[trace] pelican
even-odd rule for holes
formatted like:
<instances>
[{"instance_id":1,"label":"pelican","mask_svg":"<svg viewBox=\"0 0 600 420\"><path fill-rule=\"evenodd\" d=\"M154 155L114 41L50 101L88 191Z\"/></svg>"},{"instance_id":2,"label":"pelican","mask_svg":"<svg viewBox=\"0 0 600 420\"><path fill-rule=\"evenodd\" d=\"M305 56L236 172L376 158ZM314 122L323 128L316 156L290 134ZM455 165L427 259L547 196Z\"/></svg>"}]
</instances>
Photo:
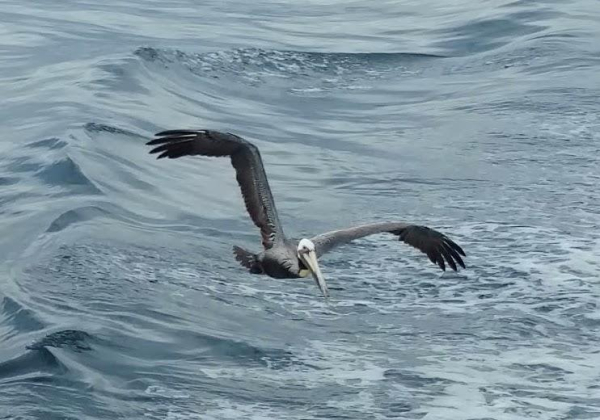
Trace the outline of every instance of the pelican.
<instances>
[{"instance_id":1,"label":"pelican","mask_svg":"<svg viewBox=\"0 0 600 420\"><path fill-rule=\"evenodd\" d=\"M265 274L273 278L304 278L311 274L325 299L329 296L327 284L319 267L318 258L335 247L372 234L387 232L397 236L402 241L418 249L427 255L431 261L445 271L447 263L455 272L458 265L465 268L461 255L466 256L463 249L443 234L426 226L403 222L377 222L324 233L308 239L292 240L287 238L282 227L264 168L259 149L252 143L236 135L212 130L169 130L158 133L146 145L155 146L149 153L158 154L157 159L198 155L212 157L222 157L229 156L248 212L255 225L260 229L263 251L256 254L234 245L233 250L236 260L252 274Z\"/></svg>"}]
</instances>

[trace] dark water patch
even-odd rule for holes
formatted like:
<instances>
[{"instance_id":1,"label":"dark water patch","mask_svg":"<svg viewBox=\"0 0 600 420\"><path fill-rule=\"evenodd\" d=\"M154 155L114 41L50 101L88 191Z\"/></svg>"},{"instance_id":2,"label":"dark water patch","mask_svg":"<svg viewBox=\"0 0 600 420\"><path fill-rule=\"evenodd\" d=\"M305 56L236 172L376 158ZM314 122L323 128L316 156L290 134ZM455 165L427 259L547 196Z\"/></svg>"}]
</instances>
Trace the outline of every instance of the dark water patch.
<instances>
[{"instance_id":1,"label":"dark water patch","mask_svg":"<svg viewBox=\"0 0 600 420\"><path fill-rule=\"evenodd\" d=\"M598 58L591 55L584 57L579 56L573 49L572 39L568 36L555 35L545 33L538 36L530 35L513 47L509 46L504 46L465 56L461 59L452 59L440 66L432 67L427 75L435 78L436 71L446 76L466 74L481 78L482 72L488 76L483 78L490 82L501 78L515 78L519 79L518 74L525 74L536 75L557 73L561 66L592 66L598 63ZM558 63L556 57L558 52L566 61L563 65Z\"/></svg>"},{"instance_id":2,"label":"dark water patch","mask_svg":"<svg viewBox=\"0 0 600 420\"><path fill-rule=\"evenodd\" d=\"M77 352L88 351L92 349L88 342L94 337L84 331L74 330L62 330L51 333L27 346L27 350L40 350L49 347L62 348L66 347L73 351Z\"/></svg>"},{"instance_id":3,"label":"dark water patch","mask_svg":"<svg viewBox=\"0 0 600 420\"><path fill-rule=\"evenodd\" d=\"M4 297L1 304L0 315L4 322L11 326L11 332L6 334L4 337L5 339L14 334L44 329L45 323L40 320L38 315L33 311L24 307L16 301L8 297Z\"/></svg>"},{"instance_id":4,"label":"dark water patch","mask_svg":"<svg viewBox=\"0 0 600 420\"><path fill-rule=\"evenodd\" d=\"M47 376L40 376L39 371L48 374L56 374L61 375L68 372L68 368L62 363L48 349L42 348L36 351L29 351L8 361L0 362L0 382L36 373L36 375L30 379L34 381Z\"/></svg>"},{"instance_id":5,"label":"dark water patch","mask_svg":"<svg viewBox=\"0 0 600 420\"><path fill-rule=\"evenodd\" d=\"M147 139L148 138L144 137L137 133L129 130L123 129L113 126L100 123L91 122L84 124L84 130L90 133L107 133L121 135L131 137Z\"/></svg>"},{"instance_id":6,"label":"dark water patch","mask_svg":"<svg viewBox=\"0 0 600 420\"><path fill-rule=\"evenodd\" d=\"M565 382L565 375L573 375L573 372L554 366L543 363L538 363L524 364L514 363L509 366L510 369L514 369L520 371L522 375L527 375L532 382Z\"/></svg>"},{"instance_id":7,"label":"dark water patch","mask_svg":"<svg viewBox=\"0 0 600 420\"><path fill-rule=\"evenodd\" d=\"M39 170L43 167L42 164L34 162L28 157L16 157L18 158L13 158L7 163L5 167L8 172L15 173L27 173L34 172Z\"/></svg>"},{"instance_id":8,"label":"dark water patch","mask_svg":"<svg viewBox=\"0 0 600 420\"><path fill-rule=\"evenodd\" d=\"M36 176L47 185L69 187L73 193L84 194L103 194L88 177L87 178L77 163L75 163L72 159L68 157L43 168L36 173Z\"/></svg>"},{"instance_id":9,"label":"dark water patch","mask_svg":"<svg viewBox=\"0 0 600 420\"><path fill-rule=\"evenodd\" d=\"M516 0L511 2L500 5L498 7L503 9L508 8L522 7L523 6L527 7L536 6L536 9L540 9L542 6L546 5L559 4L563 4L562 0Z\"/></svg>"},{"instance_id":10,"label":"dark water patch","mask_svg":"<svg viewBox=\"0 0 600 420\"><path fill-rule=\"evenodd\" d=\"M504 46L526 36L542 31L548 27L542 25L526 22L524 18L531 18L529 14L520 12L519 16L512 16L504 18L475 20L460 26L455 26L451 28L438 31L439 34L446 39L435 44L435 45L447 51L453 56L461 56L474 54L493 50Z\"/></svg>"},{"instance_id":11,"label":"dark water patch","mask_svg":"<svg viewBox=\"0 0 600 420\"><path fill-rule=\"evenodd\" d=\"M51 150L61 149L68 144L64 140L54 137L50 138L37 141L30 143L24 146L26 147L35 149L40 148Z\"/></svg>"},{"instance_id":12,"label":"dark water patch","mask_svg":"<svg viewBox=\"0 0 600 420\"><path fill-rule=\"evenodd\" d=\"M64 229L72 225L93 220L97 218L110 217L110 212L102 208L95 206L87 206L76 209L70 210L59 215L56 219L52 221L46 232L51 233L59 232Z\"/></svg>"},{"instance_id":13,"label":"dark water patch","mask_svg":"<svg viewBox=\"0 0 600 420\"><path fill-rule=\"evenodd\" d=\"M596 410L595 407L588 407L581 405L583 406L576 406L569 409L566 414L567 418L575 420L576 419L588 420L592 420L600 418L600 410Z\"/></svg>"},{"instance_id":14,"label":"dark water patch","mask_svg":"<svg viewBox=\"0 0 600 420\"><path fill-rule=\"evenodd\" d=\"M191 349L196 349L192 353L198 354L193 358L199 358L208 361L219 359L228 360L237 364L239 362L250 365L256 364L267 367L282 369L296 364L294 354L288 351L280 349L259 347L233 338L228 338L213 336L206 334L188 332L184 332L180 337L181 345Z\"/></svg>"},{"instance_id":15,"label":"dark water patch","mask_svg":"<svg viewBox=\"0 0 600 420\"><path fill-rule=\"evenodd\" d=\"M544 97L539 98L533 97L523 97L507 100L497 100L486 103L481 103L473 105L460 106L455 109L485 114L496 115L510 115L515 112L519 112L531 114L537 114L545 116L551 115L563 117L570 116L586 116L588 112L585 108L582 108L581 103L565 102L561 101L560 103L548 99Z\"/></svg>"},{"instance_id":16,"label":"dark water patch","mask_svg":"<svg viewBox=\"0 0 600 420\"><path fill-rule=\"evenodd\" d=\"M388 380L400 383L404 386L411 388L415 388L430 387L434 386L442 388L456 382L447 379L424 376L414 373L401 371L396 369L389 369L384 372L384 377Z\"/></svg>"},{"instance_id":17,"label":"dark water patch","mask_svg":"<svg viewBox=\"0 0 600 420\"><path fill-rule=\"evenodd\" d=\"M19 179L14 177L10 177L0 176L0 186L8 186L16 184L19 182Z\"/></svg>"}]
</instances>

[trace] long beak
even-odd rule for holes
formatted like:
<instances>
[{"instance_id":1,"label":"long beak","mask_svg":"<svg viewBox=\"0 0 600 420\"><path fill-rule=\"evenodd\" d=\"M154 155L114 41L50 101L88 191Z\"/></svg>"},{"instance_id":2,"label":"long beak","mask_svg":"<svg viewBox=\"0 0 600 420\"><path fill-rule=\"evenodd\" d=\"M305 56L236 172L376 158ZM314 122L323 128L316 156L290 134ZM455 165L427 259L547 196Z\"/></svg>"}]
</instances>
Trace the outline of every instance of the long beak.
<instances>
[{"instance_id":1,"label":"long beak","mask_svg":"<svg viewBox=\"0 0 600 420\"><path fill-rule=\"evenodd\" d=\"M322 275L317 259L316 255L314 251L310 251L302 255L303 261L307 266L316 282L318 286L325 298L328 298L328 288L326 283Z\"/></svg>"}]
</instances>

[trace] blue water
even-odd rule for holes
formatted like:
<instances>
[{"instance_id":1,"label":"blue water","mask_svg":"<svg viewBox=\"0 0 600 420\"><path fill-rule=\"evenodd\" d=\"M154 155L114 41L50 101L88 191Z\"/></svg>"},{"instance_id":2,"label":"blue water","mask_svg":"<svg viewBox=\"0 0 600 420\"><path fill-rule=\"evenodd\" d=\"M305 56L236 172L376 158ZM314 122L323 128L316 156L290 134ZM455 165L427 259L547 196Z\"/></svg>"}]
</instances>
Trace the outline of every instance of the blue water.
<instances>
[{"instance_id":1,"label":"blue water","mask_svg":"<svg viewBox=\"0 0 600 420\"><path fill-rule=\"evenodd\" d=\"M4 1L0 20L0 419L479 419L600 419L600 9L596 0L552 1L255 1ZM424 255L384 235L366 238L320 259L331 289L331 306L326 305L312 280L277 281L247 274L232 257L233 244L259 251L261 238L246 214L228 159L154 160L144 143L157 131L175 128L214 128L244 136L260 147L282 220L289 235L306 236L363 222L394 219L426 224L446 233L466 249L468 270L442 274Z\"/></svg>"}]
</instances>

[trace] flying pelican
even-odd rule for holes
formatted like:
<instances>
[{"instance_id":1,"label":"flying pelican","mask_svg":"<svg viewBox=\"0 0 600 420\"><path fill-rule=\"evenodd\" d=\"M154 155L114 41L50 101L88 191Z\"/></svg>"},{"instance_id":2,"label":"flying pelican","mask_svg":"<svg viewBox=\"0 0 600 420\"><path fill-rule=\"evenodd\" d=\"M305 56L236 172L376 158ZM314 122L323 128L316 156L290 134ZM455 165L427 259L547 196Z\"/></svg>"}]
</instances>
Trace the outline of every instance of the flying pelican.
<instances>
[{"instance_id":1,"label":"flying pelican","mask_svg":"<svg viewBox=\"0 0 600 420\"><path fill-rule=\"evenodd\" d=\"M382 222L367 224L321 234L309 239L305 238L298 241L290 240L285 236L266 175L259 150L254 144L236 135L212 130L169 130L158 133L146 145L157 146L148 153L159 153L156 159L198 155L216 157L229 156L249 214L254 223L260 230L264 250L257 254L248 251L237 246L233 248L236 260L253 274L265 274L274 278L298 278L312 275L323 295L328 298L328 288L316 259L335 247L368 235L387 232L398 236L400 240L418 249L427 255L431 261L445 271L447 263L455 272L458 265L465 268L461 255L466 256L463 249L443 234L428 227L402 222Z\"/></svg>"}]
</instances>

